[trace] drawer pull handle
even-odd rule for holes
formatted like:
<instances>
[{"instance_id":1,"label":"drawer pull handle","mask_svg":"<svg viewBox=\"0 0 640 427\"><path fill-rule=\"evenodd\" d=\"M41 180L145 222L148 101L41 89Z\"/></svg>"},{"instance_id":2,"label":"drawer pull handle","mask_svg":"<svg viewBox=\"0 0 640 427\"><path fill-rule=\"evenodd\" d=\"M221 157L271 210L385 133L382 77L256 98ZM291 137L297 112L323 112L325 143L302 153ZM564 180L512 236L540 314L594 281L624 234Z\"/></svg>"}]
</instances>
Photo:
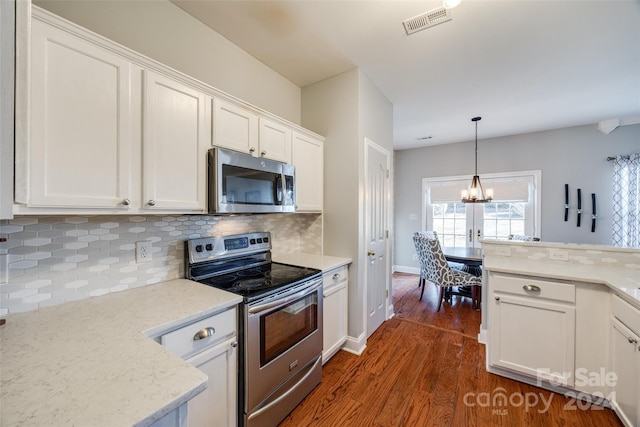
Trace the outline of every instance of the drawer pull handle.
<instances>
[{"instance_id":1,"label":"drawer pull handle","mask_svg":"<svg viewBox=\"0 0 640 427\"><path fill-rule=\"evenodd\" d=\"M332 276L333 280L338 280L340 278L340 274L338 273L336 273Z\"/></svg>"},{"instance_id":2,"label":"drawer pull handle","mask_svg":"<svg viewBox=\"0 0 640 427\"><path fill-rule=\"evenodd\" d=\"M193 338L194 341L198 340L205 339L212 336L215 332L215 329L212 327L208 327L202 329L195 334Z\"/></svg>"},{"instance_id":3,"label":"drawer pull handle","mask_svg":"<svg viewBox=\"0 0 640 427\"><path fill-rule=\"evenodd\" d=\"M524 285L523 288L525 291L530 292L540 292L541 288L535 285Z\"/></svg>"},{"instance_id":4,"label":"drawer pull handle","mask_svg":"<svg viewBox=\"0 0 640 427\"><path fill-rule=\"evenodd\" d=\"M635 345L636 343L637 345L637 340L635 338L631 337L629 337L628 340L628 342Z\"/></svg>"}]
</instances>

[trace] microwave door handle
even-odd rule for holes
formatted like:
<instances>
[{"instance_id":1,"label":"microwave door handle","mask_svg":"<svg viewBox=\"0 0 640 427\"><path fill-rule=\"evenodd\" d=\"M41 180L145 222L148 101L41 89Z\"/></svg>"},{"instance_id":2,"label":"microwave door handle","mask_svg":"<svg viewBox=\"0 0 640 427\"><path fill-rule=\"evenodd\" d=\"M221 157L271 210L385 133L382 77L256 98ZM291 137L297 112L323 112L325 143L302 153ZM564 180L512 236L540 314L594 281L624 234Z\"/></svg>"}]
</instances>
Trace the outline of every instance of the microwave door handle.
<instances>
[{"instance_id":1,"label":"microwave door handle","mask_svg":"<svg viewBox=\"0 0 640 427\"><path fill-rule=\"evenodd\" d=\"M281 200L281 205L286 205L286 176L283 171L280 173L281 177L281 191L282 189L281 195L282 199Z\"/></svg>"}]
</instances>

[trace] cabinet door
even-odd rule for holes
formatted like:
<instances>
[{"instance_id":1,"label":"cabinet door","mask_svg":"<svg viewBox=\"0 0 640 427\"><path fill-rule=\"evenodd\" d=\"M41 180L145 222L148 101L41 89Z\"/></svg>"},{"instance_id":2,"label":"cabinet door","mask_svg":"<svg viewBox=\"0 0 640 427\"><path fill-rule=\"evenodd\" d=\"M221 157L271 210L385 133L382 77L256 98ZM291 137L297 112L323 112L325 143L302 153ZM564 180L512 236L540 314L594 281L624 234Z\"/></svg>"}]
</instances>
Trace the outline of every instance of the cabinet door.
<instances>
[{"instance_id":1,"label":"cabinet door","mask_svg":"<svg viewBox=\"0 0 640 427\"><path fill-rule=\"evenodd\" d=\"M143 200L142 205L144 209L167 210L175 209L182 211L204 212L206 203L206 158L207 150L210 145L210 122L206 96L197 90L150 71L145 71L143 115Z\"/></svg>"},{"instance_id":2,"label":"cabinet door","mask_svg":"<svg viewBox=\"0 0 640 427\"><path fill-rule=\"evenodd\" d=\"M188 402L188 427L235 427L237 423L237 342L234 337L224 343L204 351L186 361L209 376L207 388L201 393Z\"/></svg>"},{"instance_id":3,"label":"cabinet door","mask_svg":"<svg viewBox=\"0 0 640 427\"><path fill-rule=\"evenodd\" d=\"M122 203L124 199L132 199L130 184L133 152L132 121L137 115L132 112L132 96L139 96L139 83L132 79L130 63L125 59L83 39L34 19L32 25L31 53L30 138L27 164L19 164L16 169L29 167L29 188L24 198L19 194L22 189L17 189L16 199L35 207L76 207L128 209L130 205Z\"/></svg>"},{"instance_id":4,"label":"cabinet door","mask_svg":"<svg viewBox=\"0 0 640 427\"><path fill-rule=\"evenodd\" d=\"M284 125L264 118L260 118L259 123L259 156L287 163L291 163L291 147L292 143L291 138L291 128Z\"/></svg>"},{"instance_id":5,"label":"cabinet door","mask_svg":"<svg viewBox=\"0 0 640 427\"><path fill-rule=\"evenodd\" d=\"M231 103L215 98L213 101L213 145L223 147L245 153L250 153L257 156L258 144L258 116L252 112Z\"/></svg>"},{"instance_id":6,"label":"cabinet door","mask_svg":"<svg viewBox=\"0 0 640 427\"><path fill-rule=\"evenodd\" d=\"M323 290L324 299L323 304L323 364L338 351L345 342L347 335L347 282L343 281L337 285Z\"/></svg>"},{"instance_id":7,"label":"cabinet door","mask_svg":"<svg viewBox=\"0 0 640 427\"><path fill-rule=\"evenodd\" d=\"M612 319L612 370L617 376L617 381L614 387L615 396L614 400L618 415L625 420L625 424L631 426L636 426L640 420L639 416L640 406L640 351L638 347L640 342L640 338L616 319Z\"/></svg>"},{"instance_id":8,"label":"cabinet door","mask_svg":"<svg viewBox=\"0 0 640 427\"><path fill-rule=\"evenodd\" d=\"M322 211L323 205L323 141L294 132L292 143L292 163L296 168L296 201L297 209L303 211Z\"/></svg>"},{"instance_id":9,"label":"cabinet door","mask_svg":"<svg viewBox=\"0 0 640 427\"><path fill-rule=\"evenodd\" d=\"M575 318L575 308L569 305L532 298L518 297L494 292L489 309L489 364L522 373L533 377L571 386L574 380Z\"/></svg>"}]
</instances>

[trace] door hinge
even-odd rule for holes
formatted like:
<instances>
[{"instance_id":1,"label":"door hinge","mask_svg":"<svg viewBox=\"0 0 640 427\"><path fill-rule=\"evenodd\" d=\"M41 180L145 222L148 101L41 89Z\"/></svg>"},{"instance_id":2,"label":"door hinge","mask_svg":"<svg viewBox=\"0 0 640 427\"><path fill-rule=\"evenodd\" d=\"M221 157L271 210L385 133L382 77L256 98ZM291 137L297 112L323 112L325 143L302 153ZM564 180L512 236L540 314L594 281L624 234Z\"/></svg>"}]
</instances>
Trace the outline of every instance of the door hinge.
<instances>
[{"instance_id":1,"label":"door hinge","mask_svg":"<svg viewBox=\"0 0 640 427\"><path fill-rule=\"evenodd\" d=\"M385 234L387 239L389 238L389 230L386 230Z\"/></svg>"},{"instance_id":2,"label":"door hinge","mask_svg":"<svg viewBox=\"0 0 640 427\"><path fill-rule=\"evenodd\" d=\"M386 171L386 175L387 179L390 178L390 171L388 168Z\"/></svg>"},{"instance_id":3,"label":"door hinge","mask_svg":"<svg viewBox=\"0 0 640 427\"><path fill-rule=\"evenodd\" d=\"M390 297L389 296L389 291L390 290L386 289L386 298Z\"/></svg>"}]
</instances>

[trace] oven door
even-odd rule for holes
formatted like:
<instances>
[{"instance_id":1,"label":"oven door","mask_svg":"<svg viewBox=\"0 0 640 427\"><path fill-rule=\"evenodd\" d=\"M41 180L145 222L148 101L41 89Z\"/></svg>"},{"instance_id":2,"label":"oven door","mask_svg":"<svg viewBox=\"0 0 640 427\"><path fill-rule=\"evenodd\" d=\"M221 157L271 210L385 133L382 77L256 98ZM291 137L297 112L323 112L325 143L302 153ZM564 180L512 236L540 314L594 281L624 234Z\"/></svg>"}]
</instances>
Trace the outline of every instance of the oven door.
<instances>
[{"instance_id":1,"label":"oven door","mask_svg":"<svg viewBox=\"0 0 640 427\"><path fill-rule=\"evenodd\" d=\"M218 148L209 150L209 213L254 213L295 212L295 168L291 165L267 159L253 157L247 154Z\"/></svg>"},{"instance_id":2,"label":"oven door","mask_svg":"<svg viewBox=\"0 0 640 427\"><path fill-rule=\"evenodd\" d=\"M268 419L283 418L319 383L321 375L322 334L322 277L308 280L302 285L294 287L287 293L268 300L249 305L246 317L245 365L246 373L244 381L244 412L248 419L247 425L264 425L260 422L251 423L251 419Z\"/></svg>"}]
</instances>

